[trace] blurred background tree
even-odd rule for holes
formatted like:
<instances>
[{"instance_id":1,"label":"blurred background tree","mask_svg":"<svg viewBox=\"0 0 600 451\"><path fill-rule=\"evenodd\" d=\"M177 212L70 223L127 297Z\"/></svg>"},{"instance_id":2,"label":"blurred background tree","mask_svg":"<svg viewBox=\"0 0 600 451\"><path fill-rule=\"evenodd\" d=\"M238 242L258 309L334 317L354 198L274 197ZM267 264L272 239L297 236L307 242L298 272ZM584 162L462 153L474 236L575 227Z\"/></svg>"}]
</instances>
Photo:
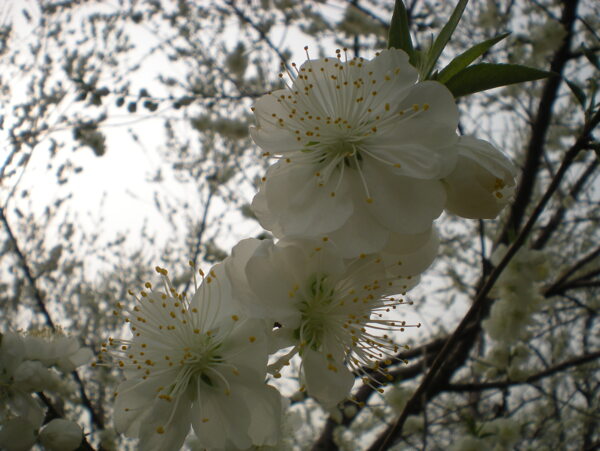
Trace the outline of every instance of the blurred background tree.
<instances>
[{"instance_id":1,"label":"blurred background tree","mask_svg":"<svg viewBox=\"0 0 600 451\"><path fill-rule=\"evenodd\" d=\"M0 331L60 326L97 352L106 336L122 334L122 326L111 313L114 303L127 301L127 289L141 287L156 264L170 268L178 289L190 288L189 259L204 268L223 259L239 238L264 235L248 207L267 162L247 134L253 119L250 108L256 98L280 86L279 69L304 60L303 47L308 44L311 58L332 55L337 47L367 58L385 46L393 6L392 0L237 0L191 1L159 0L79 1L21 0L0 3L0 136L3 144L0 171L0 309ZM289 377L277 382L292 399L282 449L387 449L392 442L397 449L597 449L600 445L600 327L600 216L598 83L600 71L600 4L593 0L472 0L442 59L443 64L475 43L511 31L510 36L484 55L485 61L518 63L556 72L555 78L507 87L459 99L462 132L489 140L512 157L521 171L514 201L497 221L469 221L444 215L437 221L443 240L440 257L411 295L414 304L406 319L423 324L419 331L398 338L411 346L391 371L396 380L381 393L366 385L355 388L356 400L333 412L324 412L303 394L290 392ZM112 394L121 377L117 370L86 367L74 379L79 389L72 399L41 396L53 415L78 421L88 435L82 449L122 449L135 446L111 431ZM414 38L425 47L448 19L455 2L424 0L406 1ZM440 370L423 385L417 402L406 404L465 313L477 298L480 306L438 361ZM501 275L494 270L513 242L520 248ZM492 291L485 292L489 275L500 276Z\"/></svg>"}]
</instances>

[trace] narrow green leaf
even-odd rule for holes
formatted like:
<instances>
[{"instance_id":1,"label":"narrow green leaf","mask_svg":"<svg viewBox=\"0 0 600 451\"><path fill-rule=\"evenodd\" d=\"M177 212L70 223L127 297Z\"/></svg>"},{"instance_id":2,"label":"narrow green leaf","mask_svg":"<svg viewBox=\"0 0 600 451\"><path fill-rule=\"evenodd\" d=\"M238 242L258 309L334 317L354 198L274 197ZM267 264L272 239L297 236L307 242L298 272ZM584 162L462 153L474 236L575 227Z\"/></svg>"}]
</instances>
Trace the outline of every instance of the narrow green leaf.
<instances>
[{"instance_id":1,"label":"narrow green leaf","mask_svg":"<svg viewBox=\"0 0 600 451\"><path fill-rule=\"evenodd\" d=\"M500 64L480 63L465 68L445 83L449 90L457 97L466 95L508 85L541 79L556 75L554 73L519 65L509 64Z\"/></svg>"},{"instance_id":2,"label":"narrow green leaf","mask_svg":"<svg viewBox=\"0 0 600 451\"><path fill-rule=\"evenodd\" d=\"M440 72L436 79L442 83L444 83L449 80L460 71L467 67L476 59L486 52L497 43L506 38L511 33L506 33L482 42L472 47L455 58Z\"/></svg>"},{"instance_id":3,"label":"narrow green leaf","mask_svg":"<svg viewBox=\"0 0 600 451\"><path fill-rule=\"evenodd\" d=\"M422 73L422 79L428 79L443 50L449 41L460 20L461 17L468 2L468 0L459 0L459 1L446 25L442 29L429 50L426 63Z\"/></svg>"},{"instance_id":4,"label":"narrow green leaf","mask_svg":"<svg viewBox=\"0 0 600 451\"><path fill-rule=\"evenodd\" d=\"M599 71L600 69L600 61L598 57L594 52L593 50L586 48L582 46L582 50L584 54L590 63L594 65Z\"/></svg>"},{"instance_id":5,"label":"narrow green leaf","mask_svg":"<svg viewBox=\"0 0 600 451\"><path fill-rule=\"evenodd\" d=\"M584 111L585 111L586 107L586 96L584 92L579 86L572 82L566 79L565 80L565 81L580 104Z\"/></svg>"},{"instance_id":6,"label":"narrow green leaf","mask_svg":"<svg viewBox=\"0 0 600 451\"><path fill-rule=\"evenodd\" d=\"M390 27L388 39L388 48L394 48L404 50L409 56L412 64L414 50L409 30L408 13L402 0L396 0Z\"/></svg>"}]
</instances>

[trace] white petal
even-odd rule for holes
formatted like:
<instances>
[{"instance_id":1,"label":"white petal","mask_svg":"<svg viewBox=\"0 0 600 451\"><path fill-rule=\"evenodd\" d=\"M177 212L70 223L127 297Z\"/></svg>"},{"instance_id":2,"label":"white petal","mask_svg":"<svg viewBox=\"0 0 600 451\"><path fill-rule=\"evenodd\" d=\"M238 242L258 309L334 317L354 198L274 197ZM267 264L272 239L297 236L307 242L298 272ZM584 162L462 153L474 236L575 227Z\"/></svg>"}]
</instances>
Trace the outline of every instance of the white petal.
<instances>
[{"instance_id":1,"label":"white petal","mask_svg":"<svg viewBox=\"0 0 600 451\"><path fill-rule=\"evenodd\" d=\"M269 231L276 237L280 238L284 235L277 221L279 216L278 212L269 209L269 204L268 204L265 192L264 186L263 184L254 197L251 206L252 210L256 216L260 224L264 229Z\"/></svg>"},{"instance_id":2,"label":"white petal","mask_svg":"<svg viewBox=\"0 0 600 451\"><path fill-rule=\"evenodd\" d=\"M198 400L194 403L192 417L192 425L201 445L209 449L226 449L228 440L234 445L227 449L246 449L252 445L248 432L251 413L244 397L245 392L236 386L231 395L227 396L222 393L211 390L202 390Z\"/></svg>"},{"instance_id":3,"label":"white petal","mask_svg":"<svg viewBox=\"0 0 600 451\"><path fill-rule=\"evenodd\" d=\"M277 445L280 436L282 415L282 401L281 396L276 389L263 383L262 386L252 387L247 390L245 396L246 401L252 408L251 423L248 431L253 444L261 446L273 446Z\"/></svg>"},{"instance_id":4,"label":"white petal","mask_svg":"<svg viewBox=\"0 0 600 451\"><path fill-rule=\"evenodd\" d=\"M29 451L36 441L36 428L24 418L20 417L17 417L4 421L0 430L0 449L7 451Z\"/></svg>"},{"instance_id":5,"label":"white petal","mask_svg":"<svg viewBox=\"0 0 600 451\"><path fill-rule=\"evenodd\" d=\"M42 425L44 418L44 409L41 404L41 402L37 398L33 398L30 393L26 393L20 390L16 389L9 391L8 404L15 414L25 419L37 429Z\"/></svg>"},{"instance_id":6,"label":"white petal","mask_svg":"<svg viewBox=\"0 0 600 451\"><path fill-rule=\"evenodd\" d=\"M262 381L266 372L269 344L267 337L267 330L272 329L272 324L268 323L263 320L255 319L248 319L244 320L237 320L235 329L233 328L221 346L220 351L225 361L236 367L240 372L245 371L245 377L249 377L253 374L257 380ZM236 380L237 375L232 372L233 377L228 374L224 375L228 379Z\"/></svg>"},{"instance_id":7,"label":"white petal","mask_svg":"<svg viewBox=\"0 0 600 451\"><path fill-rule=\"evenodd\" d=\"M307 390L309 395L314 398L326 408L333 407L346 398L349 394L354 383L354 376L345 366L342 362L334 362L333 366L336 370L330 369L331 362L322 354L311 349L305 347L302 357L302 366Z\"/></svg>"},{"instance_id":8,"label":"white petal","mask_svg":"<svg viewBox=\"0 0 600 451\"><path fill-rule=\"evenodd\" d=\"M399 90L401 86L411 87L417 81L418 73L416 69L409 64L408 59L408 55L404 51L396 49L384 49L374 59L367 64L368 70L376 73L381 76L387 75L391 77Z\"/></svg>"},{"instance_id":9,"label":"white petal","mask_svg":"<svg viewBox=\"0 0 600 451\"><path fill-rule=\"evenodd\" d=\"M151 377L145 380L135 379L126 380L117 386L117 395L115 401L113 413L113 421L116 431L131 437L137 437L144 418L150 411L157 393L158 386L167 386L172 383L177 374L177 369L172 371L157 377Z\"/></svg>"},{"instance_id":10,"label":"white petal","mask_svg":"<svg viewBox=\"0 0 600 451\"><path fill-rule=\"evenodd\" d=\"M294 262L300 261L305 263L301 267L306 268L306 256L302 251L294 247L276 250L272 247L268 249L260 248L268 251L264 254L256 254L250 259L245 271L249 286L253 294L253 300L259 307L258 313L285 325L296 322L299 316L296 306L297 301L292 294L296 283L296 278L293 270Z\"/></svg>"},{"instance_id":11,"label":"white petal","mask_svg":"<svg viewBox=\"0 0 600 451\"><path fill-rule=\"evenodd\" d=\"M456 150L452 145L457 141L456 130L458 122L458 111L451 94L444 86L434 82L424 82L415 86L399 103L398 108L406 112L396 120L383 127L362 142L360 146L386 162L401 166L393 168L396 173L418 178L430 179L444 177L453 169L456 159Z\"/></svg>"},{"instance_id":12,"label":"white petal","mask_svg":"<svg viewBox=\"0 0 600 451\"><path fill-rule=\"evenodd\" d=\"M351 258L363 254L378 252L384 247L388 239L390 233L388 229L384 227L375 220L366 206L365 195L361 193L357 193L355 199L354 209L353 213L345 223L337 230L328 234L328 237L334 242L344 258ZM361 182L355 176L355 185L360 185Z\"/></svg>"},{"instance_id":13,"label":"white petal","mask_svg":"<svg viewBox=\"0 0 600 451\"><path fill-rule=\"evenodd\" d=\"M267 171L266 180L260 189L265 191L267 208L265 213L273 218L266 218L265 225L275 220L284 236L297 237L311 237L320 236L338 228L352 214L352 202L348 192L347 176L339 182L339 175L333 174L324 186L318 186L317 178L312 167L308 165L300 166L281 161L275 164ZM263 211L254 211L263 225ZM330 194L335 192L334 197Z\"/></svg>"},{"instance_id":14,"label":"white petal","mask_svg":"<svg viewBox=\"0 0 600 451\"><path fill-rule=\"evenodd\" d=\"M166 401L161 399L157 399L154 404L150 413L145 418L140 428L139 439L140 437L139 447L140 451L152 451L177 450L181 448L190 429L191 423L191 400L189 396L183 395L170 401Z\"/></svg>"},{"instance_id":15,"label":"white petal","mask_svg":"<svg viewBox=\"0 0 600 451\"><path fill-rule=\"evenodd\" d=\"M373 164L365 165L363 167L363 173L373 201L367 204L369 210L380 223L392 232L413 234L422 232L429 229L433 220L437 218L443 210L445 201L445 193L441 182L434 180L422 180L390 174L385 166Z\"/></svg>"},{"instance_id":16,"label":"white petal","mask_svg":"<svg viewBox=\"0 0 600 451\"><path fill-rule=\"evenodd\" d=\"M254 255L258 247L272 245L272 240L259 240L251 238L242 240L233 247L231 255L223 261L227 275L231 283L233 296L244 308L245 315L251 317L266 317L268 312L261 308L262 304L255 298L254 294L250 289L248 280L246 276L246 267L250 258Z\"/></svg>"},{"instance_id":17,"label":"white petal","mask_svg":"<svg viewBox=\"0 0 600 451\"><path fill-rule=\"evenodd\" d=\"M83 432L79 425L71 421L59 418L50 421L40 432L40 440L46 449L50 451L72 451L78 448L83 438Z\"/></svg>"},{"instance_id":18,"label":"white petal","mask_svg":"<svg viewBox=\"0 0 600 451\"><path fill-rule=\"evenodd\" d=\"M420 234L407 235L397 234L392 234L390 241L384 252L382 252L382 257L389 273L395 276L417 276L427 269L436 258L439 245L439 238L437 233L433 227L431 229Z\"/></svg>"}]
</instances>

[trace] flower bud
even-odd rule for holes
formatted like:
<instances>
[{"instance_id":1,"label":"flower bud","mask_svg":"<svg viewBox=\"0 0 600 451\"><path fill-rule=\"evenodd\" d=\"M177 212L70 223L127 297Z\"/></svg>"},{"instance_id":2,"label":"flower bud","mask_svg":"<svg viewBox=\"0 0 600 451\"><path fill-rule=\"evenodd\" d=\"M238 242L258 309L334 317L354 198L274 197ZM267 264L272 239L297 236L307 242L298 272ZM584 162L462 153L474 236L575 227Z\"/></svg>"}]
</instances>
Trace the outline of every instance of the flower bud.
<instances>
[{"instance_id":1,"label":"flower bud","mask_svg":"<svg viewBox=\"0 0 600 451\"><path fill-rule=\"evenodd\" d=\"M40 439L45 448L52 451L72 451L78 448L82 440L82 430L76 423L63 419L54 419L46 425L40 433Z\"/></svg>"}]
</instances>

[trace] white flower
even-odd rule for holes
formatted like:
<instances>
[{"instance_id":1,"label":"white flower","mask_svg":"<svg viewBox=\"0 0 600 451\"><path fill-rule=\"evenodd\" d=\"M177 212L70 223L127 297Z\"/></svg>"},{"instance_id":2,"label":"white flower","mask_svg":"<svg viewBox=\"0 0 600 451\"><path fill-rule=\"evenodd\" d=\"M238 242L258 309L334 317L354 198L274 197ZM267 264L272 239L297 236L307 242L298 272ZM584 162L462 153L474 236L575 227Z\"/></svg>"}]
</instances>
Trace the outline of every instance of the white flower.
<instances>
[{"instance_id":1,"label":"white flower","mask_svg":"<svg viewBox=\"0 0 600 451\"><path fill-rule=\"evenodd\" d=\"M118 365L125 370L127 380L119 385L116 395L114 421L117 431L140 438L140 450L175 450L181 447L192 425L203 447L213 449L245 449L251 446L276 443L278 438L281 406L280 395L275 389L265 384L268 347L265 322L257 319L244 319L232 302L228 283L218 264L204 280L190 301L174 290L165 269L157 268L164 281L164 291L153 291L150 283L146 283L147 290L141 292L135 306L130 310L119 304L115 314L124 314L133 334L133 339L110 339L108 347Z\"/></svg>"},{"instance_id":2,"label":"white flower","mask_svg":"<svg viewBox=\"0 0 600 451\"><path fill-rule=\"evenodd\" d=\"M71 421L63 419L54 419L44 426L40 433L40 441L48 451L72 451L78 448L83 438L83 433L79 425Z\"/></svg>"},{"instance_id":3,"label":"white flower","mask_svg":"<svg viewBox=\"0 0 600 451\"><path fill-rule=\"evenodd\" d=\"M521 248L509 263L495 284L491 294L499 298L492 306L489 317L482 322L482 326L489 336L500 342L509 343L524 337L527 332L527 326L532 322L532 316L544 301L541 291L540 281L544 280L549 273L548 264L548 256L541 251ZM498 265L508 250L505 245L501 245L496 248L491 257L492 264Z\"/></svg>"},{"instance_id":4,"label":"white flower","mask_svg":"<svg viewBox=\"0 0 600 451\"><path fill-rule=\"evenodd\" d=\"M363 381L368 384L373 374L388 376L386 370L379 365L381 360L392 359L400 348L393 340L394 333L407 327L403 320L384 318L404 302L401 297L393 298L387 295L406 291L412 284L410 278L389 277L381 257L363 255L355 259L345 260L330 243L299 240L285 240L275 244L270 240L247 239L236 245L225 265L233 285L234 295L245 303L250 314L264 317L281 326L277 331L282 347L293 346L291 351L269 367L276 375L296 352L302 357L301 374L308 393L326 408L331 408L348 396L356 378L353 372L364 375Z\"/></svg>"},{"instance_id":5,"label":"white flower","mask_svg":"<svg viewBox=\"0 0 600 451\"><path fill-rule=\"evenodd\" d=\"M60 388L61 380L57 373L51 371L39 361L25 360L15 369L13 376L14 386L28 392L33 392L47 390L55 390Z\"/></svg>"},{"instance_id":6,"label":"white flower","mask_svg":"<svg viewBox=\"0 0 600 451\"><path fill-rule=\"evenodd\" d=\"M68 372L72 371L79 366L86 364L93 358L93 354L91 350L80 346L77 338L64 335L61 329L52 330L47 328L45 329L29 331L27 335L23 337L26 359L41 361L46 367L54 366L58 367L64 372Z\"/></svg>"},{"instance_id":7,"label":"white flower","mask_svg":"<svg viewBox=\"0 0 600 451\"><path fill-rule=\"evenodd\" d=\"M30 422L26 419L21 417L17 417L0 422L0 449L7 451L26 451L30 450L37 440L36 431L37 428Z\"/></svg>"},{"instance_id":8,"label":"white flower","mask_svg":"<svg viewBox=\"0 0 600 451\"><path fill-rule=\"evenodd\" d=\"M25 359L24 337L18 333L8 332L0 335L0 419L15 417L28 422L35 431L42 425L44 417L44 409L39 400L31 395L32 387L27 383L20 385L20 376L29 373L35 380L34 385L40 382L36 369L32 372L27 371L30 362ZM36 386L32 389L46 388Z\"/></svg>"},{"instance_id":9,"label":"white flower","mask_svg":"<svg viewBox=\"0 0 600 451\"><path fill-rule=\"evenodd\" d=\"M488 142L463 135L458 142L458 159L454 171L443 180L446 188L447 196L446 209L451 213L468 218L488 219L495 218L505 205L511 200L515 185L516 170L510 160Z\"/></svg>"},{"instance_id":10,"label":"white flower","mask_svg":"<svg viewBox=\"0 0 600 451\"><path fill-rule=\"evenodd\" d=\"M278 162L269 168L252 206L262 226L278 237L309 238L326 236L336 242L346 257L379 251L387 245L391 234L417 234L428 230L444 208L445 192L440 180L453 170L456 158L458 111L450 91L437 82L427 81L416 84L417 72L408 62L407 54L400 50L391 49L383 51L370 62L359 58L348 60L338 53L337 57L306 61L291 77L289 88L273 92L260 98L253 107L258 124L250 130L253 140L265 151L264 156L279 158Z\"/></svg>"}]
</instances>

